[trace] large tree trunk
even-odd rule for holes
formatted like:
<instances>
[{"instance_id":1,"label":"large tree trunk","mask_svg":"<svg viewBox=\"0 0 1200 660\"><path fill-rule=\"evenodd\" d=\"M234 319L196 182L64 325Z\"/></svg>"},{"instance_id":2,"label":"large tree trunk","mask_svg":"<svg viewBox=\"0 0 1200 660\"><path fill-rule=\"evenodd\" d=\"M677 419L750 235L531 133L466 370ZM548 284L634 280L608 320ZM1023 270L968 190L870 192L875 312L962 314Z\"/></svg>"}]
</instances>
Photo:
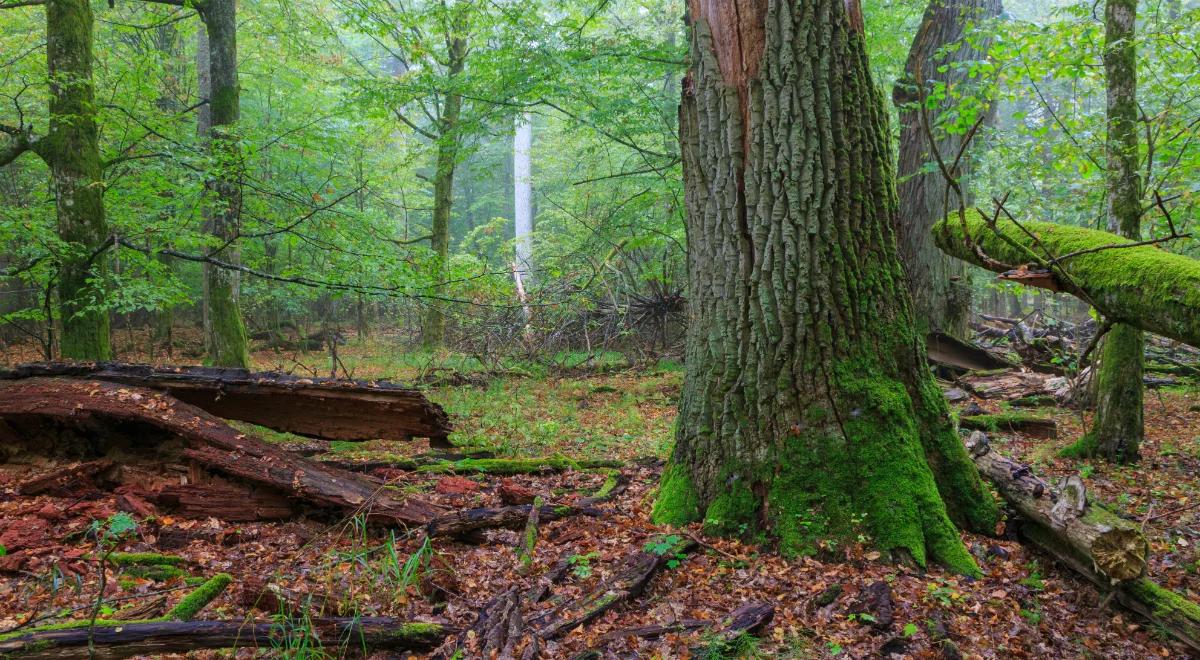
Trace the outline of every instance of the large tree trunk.
<instances>
[{"instance_id":1,"label":"large tree trunk","mask_svg":"<svg viewBox=\"0 0 1200 660\"><path fill-rule=\"evenodd\" d=\"M236 132L240 113L239 87L237 78L236 15L236 0L207 0L201 6L201 17L205 26L208 55L210 93L207 118L210 123L210 152L218 171L206 184L208 200L207 216L209 230L220 248L211 255L226 263L239 264L240 258L236 245L242 205L241 174L243 165ZM204 322L207 362L216 366L249 367L249 358L245 327L238 307L239 277L237 271L204 264L205 286Z\"/></svg>"},{"instance_id":2,"label":"large tree trunk","mask_svg":"<svg viewBox=\"0 0 1200 660\"><path fill-rule=\"evenodd\" d=\"M1104 62L1107 92L1107 183L1108 230L1135 240L1140 239L1141 201L1141 184L1138 168L1138 109L1136 97L1136 48L1134 39L1137 0L1107 0L1105 15L1105 41ZM1117 323L1104 339L1096 386L1096 414L1093 428L1075 448L1079 454L1102 456L1110 461L1121 463L1137 461L1144 432L1143 417L1143 359L1144 341L1141 329Z\"/></svg>"},{"instance_id":3,"label":"large tree trunk","mask_svg":"<svg viewBox=\"0 0 1200 660\"><path fill-rule=\"evenodd\" d=\"M900 111L900 143L897 175L899 203L898 242L901 261L904 265L918 323L928 323L928 331L939 331L958 338L966 338L971 304L969 283L965 264L943 255L934 244L928 230L960 203L940 172L931 171L925 166L935 159L918 110L920 99L927 97L935 83L944 83L948 89L960 92L971 82L964 64L985 58L989 40L964 42L968 27L998 16L1002 9L1000 0L930 0L908 56L904 78L898 82L893 92L893 99ZM955 102L949 98L928 111L936 148L942 159L951 164L962 147L965 135L947 132L936 124L936 118ZM970 206L969 183L970 158L964 158L957 173L959 185L968 198L961 202ZM925 94L918 93L918 79L925 82Z\"/></svg>"},{"instance_id":4,"label":"large tree trunk","mask_svg":"<svg viewBox=\"0 0 1200 660\"><path fill-rule=\"evenodd\" d=\"M89 0L50 0L46 3L47 25L47 58L50 79L49 130L37 148L51 168L56 205L59 237L70 245L60 256L58 283L62 329L60 344L62 357L72 359L109 359L111 355L108 311L88 308L104 299L102 279L107 271L105 254L94 254L107 236L103 199L102 166L99 153L92 69L93 19Z\"/></svg>"},{"instance_id":5,"label":"large tree trunk","mask_svg":"<svg viewBox=\"0 0 1200 660\"><path fill-rule=\"evenodd\" d=\"M685 81L681 110L690 280L687 367L675 448L664 473L653 517L661 523L681 523L701 519L716 533L771 533L786 553L812 551L817 538L857 534L864 524L878 546L923 563L932 558L963 572L977 572L950 519L978 530L992 530L997 510L952 427L944 400L925 367L923 342L916 331L893 232L896 208L886 117L878 91L870 80L858 4L843 7L842 0L773 0L749 2L695 0L691 6L693 67Z\"/></svg>"},{"instance_id":6,"label":"large tree trunk","mask_svg":"<svg viewBox=\"0 0 1200 660\"><path fill-rule=\"evenodd\" d=\"M436 168L434 182L434 205L431 230L431 245L436 263L434 293L440 295L444 293L444 283L448 276L451 213L453 205L453 185L457 163L460 139L458 126L463 104L463 95L453 91L447 91L442 107L438 130ZM423 320L422 343L426 348L438 348L444 344L446 322L443 301L434 300L429 303ZM464 70L467 47L466 39L447 35L449 57L448 74L452 79Z\"/></svg>"},{"instance_id":7,"label":"large tree trunk","mask_svg":"<svg viewBox=\"0 0 1200 660\"><path fill-rule=\"evenodd\" d=\"M1126 246L1132 242L1102 231L1045 222L1021 221L1020 226L1008 219L997 220L995 232L988 225L989 219L977 210L968 210L964 222L955 213L932 229L937 246L946 253L1003 275L1017 266L1074 255L1058 262L1054 273L1029 277L1029 271L1015 271L1006 277L1032 286L1070 293L1095 306L1106 319L1200 347L1200 260L1171 253L1152 245Z\"/></svg>"}]
</instances>

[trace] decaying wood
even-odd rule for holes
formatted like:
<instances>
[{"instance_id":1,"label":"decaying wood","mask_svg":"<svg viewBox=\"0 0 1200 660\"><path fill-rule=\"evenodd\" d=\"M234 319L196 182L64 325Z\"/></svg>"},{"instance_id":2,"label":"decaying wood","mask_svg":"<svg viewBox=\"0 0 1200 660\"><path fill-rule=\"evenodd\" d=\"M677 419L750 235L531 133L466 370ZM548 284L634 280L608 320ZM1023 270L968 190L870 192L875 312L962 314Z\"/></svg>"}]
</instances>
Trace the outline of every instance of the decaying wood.
<instances>
[{"instance_id":1,"label":"decaying wood","mask_svg":"<svg viewBox=\"0 0 1200 660\"><path fill-rule=\"evenodd\" d=\"M971 343L940 332L932 332L926 335L926 347L928 360L936 364L964 371L983 371L1010 368L1014 365L986 350Z\"/></svg>"},{"instance_id":2,"label":"decaying wood","mask_svg":"<svg viewBox=\"0 0 1200 660\"><path fill-rule=\"evenodd\" d=\"M1008 371L1003 373L965 376L957 381L973 394L983 399L994 400L1007 400L1031 396L1050 395L1054 394L1050 382L1055 379L1045 374L1014 371Z\"/></svg>"},{"instance_id":3,"label":"decaying wood","mask_svg":"<svg viewBox=\"0 0 1200 660\"><path fill-rule=\"evenodd\" d=\"M714 631L716 639L727 642L745 633L752 633L761 629L773 619L774 613L774 607L768 603L757 601L750 601L740 606L728 615L724 617Z\"/></svg>"},{"instance_id":4,"label":"decaying wood","mask_svg":"<svg viewBox=\"0 0 1200 660\"><path fill-rule=\"evenodd\" d=\"M1035 437L1051 439L1057 438L1057 426L1054 419L1021 414L1014 414L1008 413L995 415L984 414L963 416L958 419L960 427L968 430L1012 432L1020 432Z\"/></svg>"},{"instance_id":5,"label":"decaying wood","mask_svg":"<svg viewBox=\"0 0 1200 660\"><path fill-rule=\"evenodd\" d=\"M616 640L634 637L652 639L667 634L683 632L705 628L711 625L712 621L693 619L683 619L673 623L642 626L612 631L601 636L598 641L603 644Z\"/></svg>"},{"instance_id":6,"label":"decaying wood","mask_svg":"<svg viewBox=\"0 0 1200 660\"><path fill-rule=\"evenodd\" d=\"M294 618L337 615L341 614L325 595L299 592L268 582L259 577L251 576L243 580L239 601L243 607L256 609L270 615L284 615Z\"/></svg>"},{"instance_id":7,"label":"decaying wood","mask_svg":"<svg viewBox=\"0 0 1200 660\"><path fill-rule=\"evenodd\" d=\"M143 435L148 427L180 438L186 446L182 453L200 464L253 483L275 488L291 497L317 506L351 512L365 512L371 520L387 524L423 525L444 511L440 507L413 497L398 499L380 492L378 487L350 473L303 459L239 431L205 411L157 391L100 381L54 378L31 378L0 382L0 418L31 433L49 424L103 436L102 430L122 429L121 437Z\"/></svg>"},{"instance_id":8,"label":"decaying wood","mask_svg":"<svg viewBox=\"0 0 1200 660\"><path fill-rule=\"evenodd\" d=\"M1070 508L1077 513L1072 516L1068 509L1061 506L1055 508L1061 498L1082 497L1068 491L1060 492L1033 475L1029 467L992 451L984 433L975 431L967 441L967 448L981 474L993 483L1004 498L1026 519L1044 528L1064 545L1091 563L1095 571L1113 583L1141 577L1145 571L1148 548L1146 540L1136 525L1100 507L1073 502Z\"/></svg>"},{"instance_id":9,"label":"decaying wood","mask_svg":"<svg viewBox=\"0 0 1200 660\"><path fill-rule=\"evenodd\" d=\"M441 407L431 402L418 390L386 382L351 381L322 378L305 378L273 372L252 372L244 369L203 367L155 367L148 365L103 362L99 363L33 363L0 372L0 381L51 376L103 381L143 387L164 392L222 418L245 421L281 431L330 440L410 439L416 437L444 440L452 429L447 415Z\"/></svg>"},{"instance_id":10,"label":"decaying wood","mask_svg":"<svg viewBox=\"0 0 1200 660\"><path fill-rule=\"evenodd\" d=\"M170 509L174 514L187 518L216 518L230 522L248 522L278 520L290 518L296 513L296 505L278 490L227 484L186 484L164 486L155 497L158 503Z\"/></svg>"},{"instance_id":11,"label":"decaying wood","mask_svg":"<svg viewBox=\"0 0 1200 660\"><path fill-rule=\"evenodd\" d=\"M426 526L426 532L430 537L443 536L461 537L476 531L486 529L519 529L528 521L532 505L516 505L503 507L469 509L445 513L430 520ZM538 518L542 523L578 514L599 515L601 511L590 508L560 505L539 507Z\"/></svg>"},{"instance_id":12,"label":"decaying wood","mask_svg":"<svg viewBox=\"0 0 1200 660\"><path fill-rule=\"evenodd\" d=\"M90 461L69 465L43 473L22 481L15 486L14 490L17 495L32 496L69 487L83 480L87 479L111 469L116 464L107 458Z\"/></svg>"},{"instance_id":13,"label":"decaying wood","mask_svg":"<svg viewBox=\"0 0 1200 660\"><path fill-rule=\"evenodd\" d=\"M677 554L689 551L696 545L695 541L687 537L662 555L638 549L627 556L622 569L592 590L559 607L531 620L530 624L536 626L536 636L543 639L554 639L596 618L613 607L639 595L653 576Z\"/></svg>"},{"instance_id":14,"label":"decaying wood","mask_svg":"<svg viewBox=\"0 0 1200 660\"><path fill-rule=\"evenodd\" d=\"M0 654L28 659L55 658L83 658L116 659L138 655L153 656L204 649L232 648L278 650L288 634L294 638L298 632L283 624L273 622L239 621L207 621L145 622L39 631L0 641ZM356 617L343 619L312 619L307 630L327 649L358 649L425 650L438 644L450 630L437 624L415 624L387 617ZM89 638L94 645L95 655L89 655Z\"/></svg>"}]
</instances>

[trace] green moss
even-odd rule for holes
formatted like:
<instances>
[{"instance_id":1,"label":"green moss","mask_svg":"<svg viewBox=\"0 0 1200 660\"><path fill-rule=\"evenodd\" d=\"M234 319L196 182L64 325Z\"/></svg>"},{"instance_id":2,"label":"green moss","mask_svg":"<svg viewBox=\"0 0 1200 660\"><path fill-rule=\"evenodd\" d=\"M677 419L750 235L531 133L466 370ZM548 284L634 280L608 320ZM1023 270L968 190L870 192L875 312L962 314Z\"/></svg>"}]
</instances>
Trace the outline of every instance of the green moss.
<instances>
[{"instance_id":1,"label":"green moss","mask_svg":"<svg viewBox=\"0 0 1200 660\"><path fill-rule=\"evenodd\" d=\"M671 463L665 468L661 477L656 498L651 517L656 524L675 525L685 525L700 518L699 503L693 482L684 465Z\"/></svg>"},{"instance_id":2,"label":"green moss","mask_svg":"<svg viewBox=\"0 0 1200 660\"><path fill-rule=\"evenodd\" d=\"M87 620L77 620L51 624L18 630L12 632L0 634L0 641L6 641L19 638L31 634L52 631L86 628L93 624L97 626L119 626L135 622L104 619L97 618L94 622ZM26 652L33 649L24 649Z\"/></svg>"},{"instance_id":3,"label":"green moss","mask_svg":"<svg viewBox=\"0 0 1200 660\"><path fill-rule=\"evenodd\" d=\"M1058 452L1058 456L1064 458L1088 458L1094 456L1096 452L1096 440L1093 431L1088 431L1081 436L1077 441L1063 448Z\"/></svg>"},{"instance_id":4,"label":"green moss","mask_svg":"<svg viewBox=\"0 0 1200 660\"><path fill-rule=\"evenodd\" d=\"M221 594L232 581L232 576L225 573L219 573L206 581L206 582L186 596L164 616L164 620L174 620L183 621L190 620L214 599Z\"/></svg>"},{"instance_id":5,"label":"green moss","mask_svg":"<svg viewBox=\"0 0 1200 660\"><path fill-rule=\"evenodd\" d=\"M123 573L129 576L147 579L159 582L163 582L186 576L186 572L174 566L162 565L151 565L147 566L139 565L135 565L123 568Z\"/></svg>"},{"instance_id":6,"label":"green moss","mask_svg":"<svg viewBox=\"0 0 1200 660\"><path fill-rule=\"evenodd\" d=\"M1019 430L1027 425L1048 422L1048 418L1033 414L1018 412L1000 412L1002 413L973 415L959 418L960 428L995 432L1015 430Z\"/></svg>"},{"instance_id":7,"label":"green moss","mask_svg":"<svg viewBox=\"0 0 1200 660\"><path fill-rule=\"evenodd\" d=\"M1171 590L1164 588L1147 578L1140 578L1126 583L1121 587L1150 607L1155 618L1167 623L1172 623L1193 631L1200 626L1200 606L1190 600Z\"/></svg>"},{"instance_id":8,"label":"green moss","mask_svg":"<svg viewBox=\"0 0 1200 660\"><path fill-rule=\"evenodd\" d=\"M592 496L594 498L607 498L617 486L619 481L618 474L616 471L611 471L608 475L600 487Z\"/></svg>"},{"instance_id":9,"label":"green moss","mask_svg":"<svg viewBox=\"0 0 1200 660\"><path fill-rule=\"evenodd\" d=\"M1085 254L1067 260L1064 265L1072 280L1082 286L1101 309L1114 321L1129 324L1194 345L1200 345L1200 275L1200 260L1171 253L1153 246L1140 246ZM991 231L980 211L968 211L967 231L989 256L1009 265L1018 265L1045 260L1045 250L1056 256L1130 241L1102 231L1035 221L1022 221L1021 225L1038 237L1041 248L1035 248L1027 235L1010 220L1001 220L996 224L1001 236ZM965 243L960 219L955 215L936 224L932 230L937 246L952 256L981 265L977 256Z\"/></svg>"},{"instance_id":10,"label":"green moss","mask_svg":"<svg viewBox=\"0 0 1200 660\"><path fill-rule=\"evenodd\" d=\"M704 526L707 533L719 535L739 535L744 536L755 519L759 508L758 500L743 479L734 478L728 489L716 497L708 506L704 516Z\"/></svg>"},{"instance_id":11,"label":"green moss","mask_svg":"<svg viewBox=\"0 0 1200 660\"><path fill-rule=\"evenodd\" d=\"M127 566L140 565L147 566L151 565L162 566L178 566L186 560L182 557L178 556L147 552L141 553L127 553L113 552L108 557L109 561L119 566Z\"/></svg>"},{"instance_id":12,"label":"green moss","mask_svg":"<svg viewBox=\"0 0 1200 660\"><path fill-rule=\"evenodd\" d=\"M1143 386L1144 340L1142 331L1124 324L1117 324L1104 336L1102 354L1096 380L1096 411L1093 430L1094 442L1091 452L1115 463L1132 463L1138 461L1140 445L1144 435L1143 412Z\"/></svg>"},{"instance_id":13,"label":"green moss","mask_svg":"<svg viewBox=\"0 0 1200 660\"><path fill-rule=\"evenodd\" d=\"M563 457L549 457L545 458L517 459L501 459L469 458L456 461L444 461L416 467L417 471L429 473L480 473L500 475L524 474L551 471L581 470L603 468L616 468L622 465L620 461L606 460L584 460L578 461Z\"/></svg>"}]
</instances>

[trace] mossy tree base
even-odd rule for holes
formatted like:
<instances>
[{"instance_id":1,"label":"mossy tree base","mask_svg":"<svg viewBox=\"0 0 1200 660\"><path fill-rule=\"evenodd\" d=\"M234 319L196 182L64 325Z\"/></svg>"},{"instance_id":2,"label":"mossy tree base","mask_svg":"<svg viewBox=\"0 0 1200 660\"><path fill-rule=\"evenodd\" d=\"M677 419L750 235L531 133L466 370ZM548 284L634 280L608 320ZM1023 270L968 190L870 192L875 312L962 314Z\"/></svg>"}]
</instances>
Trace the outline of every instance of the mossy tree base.
<instances>
[{"instance_id":1,"label":"mossy tree base","mask_svg":"<svg viewBox=\"0 0 1200 660\"><path fill-rule=\"evenodd\" d=\"M966 574L979 571L962 544L954 522L981 531L992 531L998 510L953 430L944 399L925 367L924 338L918 333L894 237L896 205L886 115L869 73L857 3L838 0L769 0L734 18L705 4L693 18L692 63L680 113L687 213L690 296L685 380L674 452L665 470L653 514L656 522L678 524L703 519L708 532L752 537L772 537L786 554L813 552L820 542L869 535L878 547L921 564L934 560Z\"/></svg>"}]
</instances>

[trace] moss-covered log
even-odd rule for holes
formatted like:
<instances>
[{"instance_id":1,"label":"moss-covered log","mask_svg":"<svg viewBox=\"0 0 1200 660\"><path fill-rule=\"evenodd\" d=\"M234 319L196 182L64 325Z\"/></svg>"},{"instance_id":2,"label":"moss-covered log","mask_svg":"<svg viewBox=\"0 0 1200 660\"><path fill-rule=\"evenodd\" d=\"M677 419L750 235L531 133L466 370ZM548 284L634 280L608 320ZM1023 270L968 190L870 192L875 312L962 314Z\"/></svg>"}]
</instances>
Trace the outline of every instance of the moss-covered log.
<instances>
[{"instance_id":1,"label":"moss-covered log","mask_svg":"<svg viewBox=\"0 0 1200 660\"><path fill-rule=\"evenodd\" d=\"M1081 485L1055 490L1032 474L1029 467L992 451L983 432L974 432L966 445L981 473L993 483L1004 498L1027 520L1037 525L1058 544L1078 557L1111 584L1138 578L1144 575L1149 548L1146 540L1136 525L1100 507L1088 504Z\"/></svg>"},{"instance_id":2,"label":"moss-covered log","mask_svg":"<svg viewBox=\"0 0 1200 660\"><path fill-rule=\"evenodd\" d=\"M956 214L934 226L933 232L937 246L951 255L997 272L1005 272L1005 266L1018 266L1089 250L1066 259L1059 264L1069 275L1069 280L1059 274L1032 284L1066 291L1093 303L1107 319L1200 347L1200 260L1171 253L1152 245L1097 250L1106 246L1127 245L1133 242L1105 232L1077 227L1034 221L1020 223L1038 239L1036 243L1012 221L1001 219L996 224L999 235L991 229L981 211L967 211L966 229L973 244L977 244L985 254L1002 263L985 262L967 243L962 222Z\"/></svg>"},{"instance_id":3,"label":"moss-covered log","mask_svg":"<svg viewBox=\"0 0 1200 660\"><path fill-rule=\"evenodd\" d=\"M1025 413L1013 412L1006 412L995 414L983 414L960 417L959 422L960 428L992 432L1001 431L1021 432L1032 436L1052 439L1057 437L1057 427L1054 419Z\"/></svg>"},{"instance_id":4,"label":"moss-covered log","mask_svg":"<svg viewBox=\"0 0 1200 660\"><path fill-rule=\"evenodd\" d=\"M869 533L877 545L897 558L939 561L965 574L979 571L960 538L954 522L979 531L994 530L997 509L955 433L943 396L930 374L895 242L896 204L886 115L867 60L860 5L853 0L766 0L756 3L691 1L691 69L683 87L680 121L687 223L689 287L686 367L674 449L663 475L653 513L656 522L674 524L703 521L711 532L774 537L785 554L815 552L818 539Z\"/></svg>"},{"instance_id":5,"label":"moss-covered log","mask_svg":"<svg viewBox=\"0 0 1200 660\"><path fill-rule=\"evenodd\" d=\"M96 658L104 660L224 648L257 649L277 653L299 634L296 627L285 623L237 620L233 621L100 621L92 628L85 622L45 627L0 637L0 654L7 658L41 659L60 658ZM336 656L346 649L426 650L438 644L451 630L439 624L405 621L383 617L354 617L343 619L314 619L306 622L306 647L326 648ZM89 651L89 642L94 645L94 654Z\"/></svg>"}]
</instances>

